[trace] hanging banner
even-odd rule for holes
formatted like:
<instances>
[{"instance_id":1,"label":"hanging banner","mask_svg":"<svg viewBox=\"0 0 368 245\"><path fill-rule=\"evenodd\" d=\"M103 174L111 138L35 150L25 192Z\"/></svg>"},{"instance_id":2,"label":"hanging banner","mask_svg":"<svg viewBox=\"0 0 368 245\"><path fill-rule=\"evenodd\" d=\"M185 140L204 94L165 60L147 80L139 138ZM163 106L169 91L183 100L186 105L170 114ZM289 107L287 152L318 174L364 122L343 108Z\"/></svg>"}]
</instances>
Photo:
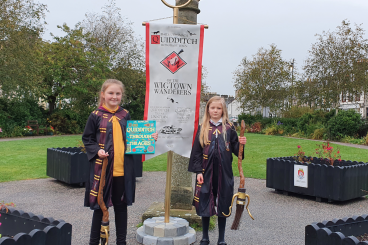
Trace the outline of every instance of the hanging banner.
<instances>
[{"instance_id":1,"label":"hanging banner","mask_svg":"<svg viewBox=\"0 0 368 245\"><path fill-rule=\"evenodd\" d=\"M144 120L156 121L156 126L158 134L158 140L156 144L155 154L146 155L145 158L148 159L171 150L178 154L186 157L190 156L192 144L198 125L201 83L203 43L204 26L195 25L167 24L160 24L146 23L146 94Z\"/></svg>"}]
</instances>

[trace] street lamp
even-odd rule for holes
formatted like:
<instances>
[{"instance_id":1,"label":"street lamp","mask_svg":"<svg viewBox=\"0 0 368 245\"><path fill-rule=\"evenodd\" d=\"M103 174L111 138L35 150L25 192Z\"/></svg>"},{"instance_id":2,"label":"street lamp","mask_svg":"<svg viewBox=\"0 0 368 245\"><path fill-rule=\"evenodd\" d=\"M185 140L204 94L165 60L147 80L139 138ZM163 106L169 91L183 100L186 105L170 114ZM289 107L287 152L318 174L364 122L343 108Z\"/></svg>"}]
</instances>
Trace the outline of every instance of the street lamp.
<instances>
[{"instance_id":1,"label":"street lamp","mask_svg":"<svg viewBox=\"0 0 368 245\"><path fill-rule=\"evenodd\" d=\"M290 66L290 70L292 75L291 80L292 93L291 98L291 103L290 108L293 104L294 90L293 81L293 77L294 63L294 59L293 59Z\"/></svg>"}]
</instances>

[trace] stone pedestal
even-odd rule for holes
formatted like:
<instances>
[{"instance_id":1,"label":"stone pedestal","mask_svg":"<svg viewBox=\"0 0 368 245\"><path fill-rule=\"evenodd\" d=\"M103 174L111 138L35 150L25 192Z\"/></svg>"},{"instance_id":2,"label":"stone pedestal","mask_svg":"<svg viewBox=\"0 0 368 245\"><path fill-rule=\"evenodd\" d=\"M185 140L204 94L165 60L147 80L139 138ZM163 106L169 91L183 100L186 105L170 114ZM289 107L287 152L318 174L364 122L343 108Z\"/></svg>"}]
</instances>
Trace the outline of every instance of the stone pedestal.
<instances>
[{"instance_id":1,"label":"stone pedestal","mask_svg":"<svg viewBox=\"0 0 368 245\"><path fill-rule=\"evenodd\" d=\"M199 3L198 0L193 0L188 6L179 9L179 24L192 24L192 25L197 23L197 16L200 12L200 11L198 7ZM184 4L189 0L176 0L176 5L180 5Z\"/></svg>"},{"instance_id":2,"label":"stone pedestal","mask_svg":"<svg viewBox=\"0 0 368 245\"><path fill-rule=\"evenodd\" d=\"M172 174L171 189L171 208L178 209L192 210L193 191L192 184L192 173L188 172L189 158L184 157L174 153L173 156Z\"/></svg>"},{"instance_id":3,"label":"stone pedestal","mask_svg":"<svg viewBox=\"0 0 368 245\"><path fill-rule=\"evenodd\" d=\"M188 221L190 225L196 224L198 226L202 226L202 224L201 217L196 214L196 210L193 208L189 210L179 209L172 209L171 207L170 212L170 217L177 217L182 218ZM154 217L158 217L165 216L165 214L164 203L154 202L144 213L142 216L142 222L143 222L147 219L153 218Z\"/></svg>"},{"instance_id":4,"label":"stone pedestal","mask_svg":"<svg viewBox=\"0 0 368 245\"><path fill-rule=\"evenodd\" d=\"M136 238L139 243L146 245L186 245L193 244L196 240L196 233L194 229L189 226L189 222L183 218L170 217L168 224L164 222L165 218L163 217L153 217L145 220L142 227L138 228Z\"/></svg>"}]
</instances>

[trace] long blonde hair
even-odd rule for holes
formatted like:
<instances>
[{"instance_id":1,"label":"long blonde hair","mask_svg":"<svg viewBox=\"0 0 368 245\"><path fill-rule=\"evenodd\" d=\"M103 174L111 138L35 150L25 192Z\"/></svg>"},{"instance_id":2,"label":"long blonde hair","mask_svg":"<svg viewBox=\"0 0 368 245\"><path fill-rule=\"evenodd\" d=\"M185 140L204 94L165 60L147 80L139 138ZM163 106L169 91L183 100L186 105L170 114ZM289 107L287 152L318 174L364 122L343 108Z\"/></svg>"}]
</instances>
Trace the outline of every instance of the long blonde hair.
<instances>
[{"instance_id":1,"label":"long blonde hair","mask_svg":"<svg viewBox=\"0 0 368 245\"><path fill-rule=\"evenodd\" d=\"M210 122L209 122L211 118L209 112L209 108L211 103L214 102L221 102L222 106L222 135L224 139L225 143L226 141L226 125L229 121L228 117L228 113L225 101L222 97L218 96L214 96L207 102L203 119L201 127L200 134L199 138L201 146L203 147L209 142L208 135L208 131L210 126Z\"/></svg>"},{"instance_id":2,"label":"long blonde hair","mask_svg":"<svg viewBox=\"0 0 368 245\"><path fill-rule=\"evenodd\" d=\"M107 79L102 85L101 90L99 94L99 106L102 106L104 103L105 102L101 95L101 94L105 92L108 87L113 84L115 84L121 87L122 93L122 99L124 96L125 89L123 83L121 81L114 79Z\"/></svg>"}]
</instances>

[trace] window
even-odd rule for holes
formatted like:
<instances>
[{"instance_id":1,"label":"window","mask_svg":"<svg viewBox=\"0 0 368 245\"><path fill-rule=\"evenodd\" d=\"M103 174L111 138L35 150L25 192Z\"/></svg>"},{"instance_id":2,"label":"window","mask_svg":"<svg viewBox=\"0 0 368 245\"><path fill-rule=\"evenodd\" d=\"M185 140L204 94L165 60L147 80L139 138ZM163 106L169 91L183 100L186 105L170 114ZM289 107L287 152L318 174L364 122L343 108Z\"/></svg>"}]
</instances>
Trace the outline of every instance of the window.
<instances>
[{"instance_id":1,"label":"window","mask_svg":"<svg viewBox=\"0 0 368 245\"><path fill-rule=\"evenodd\" d=\"M346 102L346 93L344 92L342 92L342 102Z\"/></svg>"},{"instance_id":2,"label":"window","mask_svg":"<svg viewBox=\"0 0 368 245\"><path fill-rule=\"evenodd\" d=\"M354 94L350 93L348 95L348 100L349 102L353 102L354 100L353 99L353 95Z\"/></svg>"}]
</instances>

